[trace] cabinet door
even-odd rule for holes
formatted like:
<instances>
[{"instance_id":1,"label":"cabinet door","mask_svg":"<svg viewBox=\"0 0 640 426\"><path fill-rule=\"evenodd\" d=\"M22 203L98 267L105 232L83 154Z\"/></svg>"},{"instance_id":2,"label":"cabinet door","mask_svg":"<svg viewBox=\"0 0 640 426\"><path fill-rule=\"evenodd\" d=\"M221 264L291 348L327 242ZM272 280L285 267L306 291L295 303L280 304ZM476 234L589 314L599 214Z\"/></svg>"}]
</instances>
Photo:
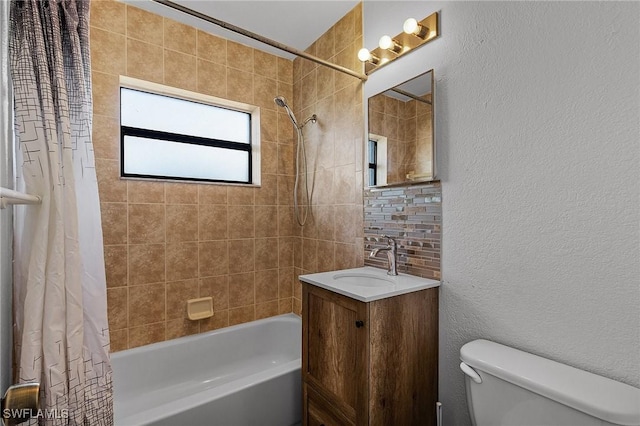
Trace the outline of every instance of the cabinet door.
<instances>
[{"instance_id":1,"label":"cabinet door","mask_svg":"<svg viewBox=\"0 0 640 426\"><path fill-rule=\"evenodd\" d=\"M368 390L366 374L368 370L368 309L366 304L308 284L303 284L303 380L309 384L333 406L337 408L356 424L364 424L368 422L367 408Z\"/></svg>"},{"instance_id":2,"label":"cabinet door","mask_svg":"<svg viewBox=\"0 0 640 426\"><path fill-rule=\"evenodd\" d=\"M334 407L329 404L325 399L321 397L308 385L304 385L305 411L305 420L304 424L307 426L353 426L353 423Z\"/></svg>"}]
</instances>

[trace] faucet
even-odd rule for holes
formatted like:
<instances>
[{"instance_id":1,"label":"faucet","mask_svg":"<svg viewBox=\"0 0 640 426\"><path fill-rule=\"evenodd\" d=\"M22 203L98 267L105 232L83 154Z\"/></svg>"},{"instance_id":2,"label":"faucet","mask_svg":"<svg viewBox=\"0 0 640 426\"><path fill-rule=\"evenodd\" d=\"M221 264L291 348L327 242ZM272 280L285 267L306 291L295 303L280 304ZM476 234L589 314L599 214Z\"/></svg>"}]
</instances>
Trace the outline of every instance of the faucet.
<instances>
[{"instance_id":1,"label":"faucet","mask_svg":"<svg viewBox=\"0 0 640 426\"><path fill-rule=\"evenodd\" d=\"M386 235L381 236L388 239L388 246L381 248L377 248L371 251L369 257L374 259L380 251L384 251L386 253L388 260L388 270L387 275L394 276L398 276L397 267L397 244L395 239L391 237Z\"/></svg>"}]
</instances>

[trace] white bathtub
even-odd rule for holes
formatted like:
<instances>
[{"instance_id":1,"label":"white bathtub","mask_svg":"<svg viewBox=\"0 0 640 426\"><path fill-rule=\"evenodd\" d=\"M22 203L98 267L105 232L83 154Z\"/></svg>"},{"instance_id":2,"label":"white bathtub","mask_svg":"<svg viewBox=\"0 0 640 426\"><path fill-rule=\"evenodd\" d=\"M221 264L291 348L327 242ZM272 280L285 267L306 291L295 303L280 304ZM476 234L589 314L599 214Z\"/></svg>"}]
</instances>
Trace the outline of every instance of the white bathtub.
<instances>
[{"instance_id":1,"label":"white bathtub","mask_svg":"<svg viewBox=\"0 0 640 426\"><path fill-rule=\"evenodd\" d=\"M301 421L301 319L293 314L288 314L123 351L113 354L115 426L158 425L202 426L209 425L268 425L281 426L297 424Z\"/></svg>"}]
</instances>

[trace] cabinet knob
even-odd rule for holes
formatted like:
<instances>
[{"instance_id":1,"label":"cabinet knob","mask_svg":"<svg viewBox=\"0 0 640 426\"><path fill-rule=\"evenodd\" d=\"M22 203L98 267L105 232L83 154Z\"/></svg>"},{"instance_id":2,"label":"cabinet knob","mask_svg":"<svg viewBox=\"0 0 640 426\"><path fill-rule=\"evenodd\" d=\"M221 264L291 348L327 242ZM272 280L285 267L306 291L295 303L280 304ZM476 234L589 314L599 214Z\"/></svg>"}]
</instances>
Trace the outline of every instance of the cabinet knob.
<instances>
[{"instance_id":1,"label":"cabinet knob","mask_svg":"<svg viewBox=\"0 0 640 426\"><path fill-rule=\"evenodd\" d=\"M363 327L364 326L364 322L361 320L359 320L355 322L356 327L359 328Z\"/></svg>"}]
</instances>

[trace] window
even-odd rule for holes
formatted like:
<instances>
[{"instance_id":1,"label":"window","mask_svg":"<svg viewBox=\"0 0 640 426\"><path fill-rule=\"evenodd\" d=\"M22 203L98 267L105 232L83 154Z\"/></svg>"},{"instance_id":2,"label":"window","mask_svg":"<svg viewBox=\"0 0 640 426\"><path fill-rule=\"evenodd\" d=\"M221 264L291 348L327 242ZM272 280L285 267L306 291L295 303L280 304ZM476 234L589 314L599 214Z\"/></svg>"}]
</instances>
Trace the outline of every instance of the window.
<instances>
[{"instance_id":1,"label":"window","mask_svg":"<svg viewBox=\"0 0 640 426\"><path fill-rule=\"evenodd\" d=\"M386 137L369 133L367 154L368 174L368 186L379 186L387 184L387 139Z\"/></svg>"},{"instance_id":2,"label":"window","mask_svg":"<svg viewBox=\"0 0 640 426\"><path fill-rule=\"evenodd\" d=\"M260 171L259 146L259 108L253 106L129 78L121 77L120 92L121 156L121 177L190 181L220 182L246 184L259 184Z\"/></svg>"},{"instance_id":3,"label":"window","mask_svg":"<svg viewBox=\"0 0 640 426\"><path fill-rule=\"evenodd\" d=\"M369 186L377 186L377 153L376 155L377 147L377 140L368 140L368 176Z\"/></svg>"}]
</instances>

